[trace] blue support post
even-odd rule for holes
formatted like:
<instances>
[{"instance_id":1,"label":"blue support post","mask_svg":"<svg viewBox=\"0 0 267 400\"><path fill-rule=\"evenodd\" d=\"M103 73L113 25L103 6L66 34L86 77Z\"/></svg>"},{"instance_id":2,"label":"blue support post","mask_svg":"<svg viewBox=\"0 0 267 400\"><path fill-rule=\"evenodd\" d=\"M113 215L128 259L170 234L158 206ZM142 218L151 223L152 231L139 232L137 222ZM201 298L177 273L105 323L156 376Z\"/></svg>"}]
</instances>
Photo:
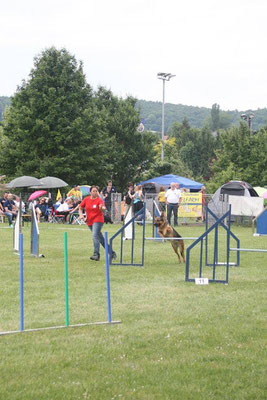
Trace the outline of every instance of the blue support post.
<instances>
[{"instance_id":1,"label":"blue support post","mask_svg":"<svg viewBox=\"0 0 267 400\"><path fill-rule=\"evenodd\" d=\"M142 246L142 265L144 265L144 257L145 241L145 232L146 216L146 203L145 202L143 208L144 208L143 225L143 229Z\"/></svg>"},{"instance_id":2,"label":"blue support post","mask_svg":"<svg viewBox=\"0 0 267 400\"><path fill-rule=\"evenodd\" d=\"M110 254L113 248L113 242L115 238L119 235L123 235L124 230L131 224L132 224L132 233L131 254L131 261L127 263L128 262L122 263L123 245L124 241L122 240L123 236L121 236L121 241L120 239L121 247L120 262L115 262L111 258L110 263L110 265L136 266L144 266L144 245L145 239L144 241L145 233L145 205L144 203L144 207L121 228L111 237L109 245ZM144 215L142 218L143 218L143 236L142 257L142 261L138 263L134 263L134 251L135 229L135 225L134 221L140 216L141 216Z\"/></svg>"},{"instance_id":3,"label":"blue support post","mask_svg":"<svg viewBox=\"0 0 267 400\"><path fill-rule=\"evenodd\" d=\"M105 255L106 273L107 292L107 304L108 318L108 322L111 323L111 309L110 290L110 285L109 266L109 254L108 237L108 233L106 232L104 233L105 245Z\"/></svg>"},{"instance_id":4,"label":"blue support post","mask_svg":"<svg viewBox=\"0 0 267 400\"><path fill-rule=\"evenodd\" d=\"M21 332L24 331L24 283L23 264L23 235L24 234L20 233L19 240L19 245L20 265L20 330Z\"/></svg>"},{"instance_id":5,"label":"blue support post","mask_svg":"<svg viewBox=\"0 0 267 400\"><path fill-rule=\"evenodd\" d=\"M121 231L121 242L120 257L120 263L122 263L123 257L123 235L124 231Z\"/></svg>"},{"instance_id":6,"label":"blue support post","mask_svg":"<svg viewBox=\"0 0 267 400\"><path fill-rule=\"evenodd\" d=\"M202 276L202 266L203 250L203 239L201 240L200 255L200 259L199 274L199 278L203 277Z\"/></svg>"},{"instance_id":7,"label":"blue support post","mask_svg":"<svg viewBox=\"0 0 267 400\"><path fill-rule=\"evenodd\" d=\"M132 228L132 235L131 250L131 263L132 265L134 263L133 259L134 261L134 248L135 232L135 224L133 221Z\"/></svg>"}]
</instances>

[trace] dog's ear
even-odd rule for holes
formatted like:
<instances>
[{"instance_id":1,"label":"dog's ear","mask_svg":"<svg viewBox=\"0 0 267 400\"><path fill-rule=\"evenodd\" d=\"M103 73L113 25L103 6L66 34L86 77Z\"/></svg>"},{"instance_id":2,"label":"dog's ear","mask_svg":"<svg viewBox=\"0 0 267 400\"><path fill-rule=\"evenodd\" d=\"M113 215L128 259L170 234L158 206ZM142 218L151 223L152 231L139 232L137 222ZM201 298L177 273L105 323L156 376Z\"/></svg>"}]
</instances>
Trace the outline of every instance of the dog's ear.
<instances>
[{"instance_id":1,"label":"dog's ear","mask_svg":"<svg viewBox=\"0 0 267 400\"><path fill-rule=\"evenodd\" d=\"M166 217L165 213L166 212L162 211L161 216L161 218L165 219Z\"/></svg>"}]
</instances>

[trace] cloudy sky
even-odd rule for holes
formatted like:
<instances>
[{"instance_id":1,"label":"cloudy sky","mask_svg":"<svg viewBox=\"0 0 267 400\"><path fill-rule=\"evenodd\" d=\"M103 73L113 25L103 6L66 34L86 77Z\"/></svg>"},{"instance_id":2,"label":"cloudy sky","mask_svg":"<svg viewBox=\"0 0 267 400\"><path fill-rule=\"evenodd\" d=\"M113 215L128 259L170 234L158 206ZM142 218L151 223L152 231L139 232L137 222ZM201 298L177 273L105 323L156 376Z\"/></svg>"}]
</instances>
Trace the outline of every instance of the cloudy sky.
<instances>
[{"instance_id":1,"label":"cloudy sky","mask_svg":"<svg viewBox=\"0 0 267 400\"><path fill-rule=\"evenodd\" d=\"M10 96L28 75L33 65L33 58L48 47L65 48L79 60L83 61L87 81L96 89L100 84L112 90L114 94L121 96L132 95L140 99L162 101L162 81L157 79L157 72L169 72L176 75L171 81L166 83L166 102L178 104L210 107L217 102L223 110L233 109L246 110L267 107L267 0L102 0L8 0L0 0L0 75L1 79L0 96Z\"/></svg>"}]
</instances>

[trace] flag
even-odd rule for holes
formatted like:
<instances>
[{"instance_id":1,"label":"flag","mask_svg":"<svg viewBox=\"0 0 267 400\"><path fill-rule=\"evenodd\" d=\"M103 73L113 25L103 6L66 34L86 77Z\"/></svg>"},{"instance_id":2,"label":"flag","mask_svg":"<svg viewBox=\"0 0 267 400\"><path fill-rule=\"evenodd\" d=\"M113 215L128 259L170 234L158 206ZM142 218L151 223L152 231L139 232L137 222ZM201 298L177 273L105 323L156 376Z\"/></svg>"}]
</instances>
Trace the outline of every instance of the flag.
<instances>
[{"instance_id":1,"label":"flag","mask_svg":"<svg viewBox=\"0 0 267 400\"><path fill-rule=\"evenodd\" d=\"M60 190L58 188L57 197L56 195L56 200L60 200L59 199L61 196L62 198Z\"/></svg>"}]
</instances>

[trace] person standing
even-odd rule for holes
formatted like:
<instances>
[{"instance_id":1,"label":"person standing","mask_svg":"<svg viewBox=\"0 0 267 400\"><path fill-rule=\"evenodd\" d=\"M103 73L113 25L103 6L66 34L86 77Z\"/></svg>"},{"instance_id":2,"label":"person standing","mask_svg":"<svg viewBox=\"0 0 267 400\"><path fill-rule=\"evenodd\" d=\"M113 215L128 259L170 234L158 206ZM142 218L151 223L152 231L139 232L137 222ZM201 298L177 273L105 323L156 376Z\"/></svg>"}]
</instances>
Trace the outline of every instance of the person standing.
<instances>
[{"instance_id":1,"label":"person standing","mask_svg":"<svg viewBox=\"0 0 267 400\"><path fill-rule=\"evenodd\" d=\"M77 200L80 201L82 200L82 194L80 190L80 186L78 185L74 185L74 186L67 194L67 198L72 197L72 198Z\"/></svg>"},{"instance_id":2,"label":"person standing","mask_svg":"<svg viewBox=\"0 0 267 400\"><path fill-rule=\"evenodd\" d=\"M94 249L94 254L90 258L91 260L98 261L100 260L100 243L105 249L105 243L103 235L101 231L104 223L104 217L103 212L106 208L103 201L99 196L98 188L96 186L92 186L90 192L90 196L86 197L82 201L79 206L79 215L80 219L84 219L89 228L92 232L93 243ZM116 259L116 254L113 250L112 255L112 259ZM86 212L86 218L84 218L83 213L84 208Z\"/></svg>"},{"instance_id":3,"label":"person standing","mask_svg":"<svg viewBox=\"0 0 267 400\"><path fill-rule=\"evenodd\" d=\"M171 224L171 218L173 212L174 218L174 226L178 226L178 210L179 204L181 197L181 192L179 188L179 184L175 184L173 181L171 184L171 188L167 190L165 196L165 200L167 207L167 219L169 224ZM176 185L178 185L178 188L176 188Z\"/></svg>"},{"instance_id":4,"label":"person standing","mask_svg":"<svg viewBox=\"0 0 267 400\"><path fill-rule=\"evenodd\" d=\"M112 181L110 179L107 183L107 185L101 192L101 194L103 198L105 203L105 207L107 208L108 212L111 212L112 199L111 197L112 193L116 193L117 192L116 187L112 185Z\"/></svg>"},{"instance_id":5,"label":"person standing","mask_svg":"<svg viewBox=\"0 0 267 400\"><path fill-rule=\"evenodd\" d=\"M165 212L166 207L165 200L165 189L163 185L162 187L161 185L160 190L158 194L159 208L159 209L162 213L163 210Z\"/></svg>"},{"instance_id":6,"label":"person standing","mask_svg":"<svg viewBox=\"0 0 267 400\"><path fill-rule=\"evenodd\" d=\"M125 207L124 214L124 218L127 214L129 209L130 209L134 196L133 183L129 182L128 185L128 191L125 193L124 197Z\"/></svg>"}]
</instances>

